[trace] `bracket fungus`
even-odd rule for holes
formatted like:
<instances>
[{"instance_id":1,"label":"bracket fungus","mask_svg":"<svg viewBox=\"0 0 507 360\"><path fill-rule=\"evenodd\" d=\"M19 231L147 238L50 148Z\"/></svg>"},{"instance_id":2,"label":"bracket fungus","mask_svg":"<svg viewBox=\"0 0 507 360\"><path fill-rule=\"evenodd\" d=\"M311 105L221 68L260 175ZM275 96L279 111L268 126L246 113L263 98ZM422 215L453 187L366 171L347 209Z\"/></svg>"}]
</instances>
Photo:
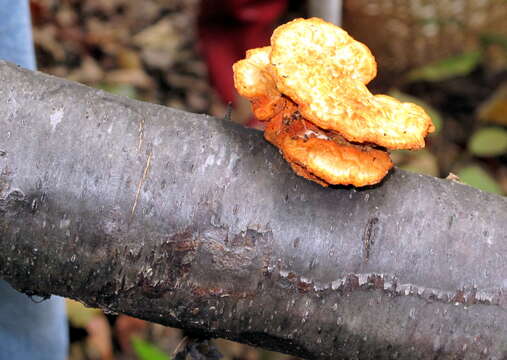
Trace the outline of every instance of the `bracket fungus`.
<instances>
[{"instance_id":1,"label":"bracket fungus","mask_svg":"<svg viewBox=\"0 0 507 360\"><path fill-rule=\"evenodd\" d=\"M265 138L278 148L297 174L322 185L337 184L360 186L372 185L381 181L393 166L387 149L419 149L425 147L424 137L435 129L430 118L421 107L411 103L404 103L386 95L372 95L365 85L376 76L376 63L369 49L363 44L356 41L340 28L317 18L294 20L277 28L271 37L271 46L248 50L245 58L233 64L235 86L239 93L251 101L254 115L261 121L266 121Z\"/></svg>"}]
</instances>

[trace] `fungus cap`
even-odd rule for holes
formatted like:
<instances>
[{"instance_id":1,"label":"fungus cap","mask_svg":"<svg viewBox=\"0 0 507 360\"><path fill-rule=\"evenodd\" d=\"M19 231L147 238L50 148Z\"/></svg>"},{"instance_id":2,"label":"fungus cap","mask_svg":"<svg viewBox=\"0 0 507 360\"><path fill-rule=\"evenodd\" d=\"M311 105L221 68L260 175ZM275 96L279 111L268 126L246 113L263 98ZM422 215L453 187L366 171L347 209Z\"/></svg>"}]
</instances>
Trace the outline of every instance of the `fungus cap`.
<instances>
[{"instance_id":1,"label":"fungus cap","mask_svg":"<svg viewBox=\"0 0 507 360\"><path fill-rule=\"evenodd\" d=\"M271 39L272 48L270 58L275 73L274 80L279 91L289 97L299 105L301 113L310 121L322 128L337 131L349 141L362 143L366 142L393 149L418 149L424 147L424 137L434 129L430 117L419 107L413 104L407 105L384 95L380 98L372 95L365 85L376 75L376 65L372 55L366 46L356 41L343 30L322 20L313 18L311 19L296 19L276 29Z\"/></svg>"}]
</instances>

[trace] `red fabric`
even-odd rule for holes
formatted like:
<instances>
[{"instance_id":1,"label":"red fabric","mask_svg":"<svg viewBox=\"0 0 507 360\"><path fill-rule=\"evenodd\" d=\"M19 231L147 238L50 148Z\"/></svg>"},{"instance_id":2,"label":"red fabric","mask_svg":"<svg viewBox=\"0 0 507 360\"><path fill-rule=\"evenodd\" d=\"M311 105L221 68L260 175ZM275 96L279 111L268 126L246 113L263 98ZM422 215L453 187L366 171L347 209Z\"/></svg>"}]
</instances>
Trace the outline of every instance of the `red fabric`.
<instances>
[{"instance_id":1,"label":"red fabric","mask_svg":"<svg viewBox=\"0 0 507 360\"><path fill-rule=\"evenodd\" d=\"M253 48L269 45L269 41L275 21L283 14L287 5L287 0L203 0L201 4L201 8L198 25L200 48L207 64L211 83L225 103L234 102L236 93L234 88L232 67L233 63L244 57L246 50Z\"/></svg>"}]
</instances>

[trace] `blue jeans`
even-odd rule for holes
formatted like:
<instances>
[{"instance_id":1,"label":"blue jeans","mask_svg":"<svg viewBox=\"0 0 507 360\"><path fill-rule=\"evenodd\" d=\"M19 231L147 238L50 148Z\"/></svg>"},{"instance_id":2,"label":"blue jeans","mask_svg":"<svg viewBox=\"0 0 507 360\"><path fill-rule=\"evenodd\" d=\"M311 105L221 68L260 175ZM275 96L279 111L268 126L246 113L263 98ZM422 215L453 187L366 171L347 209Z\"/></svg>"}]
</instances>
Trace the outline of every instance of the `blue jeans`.
<instances>
[{"instance_id":1,"label":"blue jeans","mask_svg":"<svg viewBox=\"0 0 507 360\"><path fill-rule=\"evenodd\" d=\"M65 360L68 353L68 328L66 319L64 299L56 297L37 303L25 295L16 291L5 281L0 280L0 360ZM28 0L0 0L0 59L6 60L32 70L36 68L32 37Z\"/></svg>"}]
</instances>

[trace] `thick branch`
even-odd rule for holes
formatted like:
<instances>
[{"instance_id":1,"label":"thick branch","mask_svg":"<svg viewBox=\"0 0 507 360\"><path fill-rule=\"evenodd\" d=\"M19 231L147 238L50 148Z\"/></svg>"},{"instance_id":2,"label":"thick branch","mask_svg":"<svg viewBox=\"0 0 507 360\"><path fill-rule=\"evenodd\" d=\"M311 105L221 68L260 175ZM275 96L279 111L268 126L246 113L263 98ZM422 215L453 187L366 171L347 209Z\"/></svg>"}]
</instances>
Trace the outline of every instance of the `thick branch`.
<instances>
[{"instance_id":1,"label":"thick branch","mask_svg":"<svg viewBox=\"0 0 507 360\"><path fill-rule=\"evenodd\" d=\"M507 276L507 200L457 183L395 170L381 186L362 190L350 188L325 189L294 175L274 148L263 140L261 134L223 121L114 96L88 87L0 63L0 275L25 293L56 294L81 300L87 304L208 335L224 337L310 358L335 359L341 357L375 358L395 354L400 358L450 357L467 354L472 357L502 357L507 346L506 280Z\"/></svg>"}]
</instances>

